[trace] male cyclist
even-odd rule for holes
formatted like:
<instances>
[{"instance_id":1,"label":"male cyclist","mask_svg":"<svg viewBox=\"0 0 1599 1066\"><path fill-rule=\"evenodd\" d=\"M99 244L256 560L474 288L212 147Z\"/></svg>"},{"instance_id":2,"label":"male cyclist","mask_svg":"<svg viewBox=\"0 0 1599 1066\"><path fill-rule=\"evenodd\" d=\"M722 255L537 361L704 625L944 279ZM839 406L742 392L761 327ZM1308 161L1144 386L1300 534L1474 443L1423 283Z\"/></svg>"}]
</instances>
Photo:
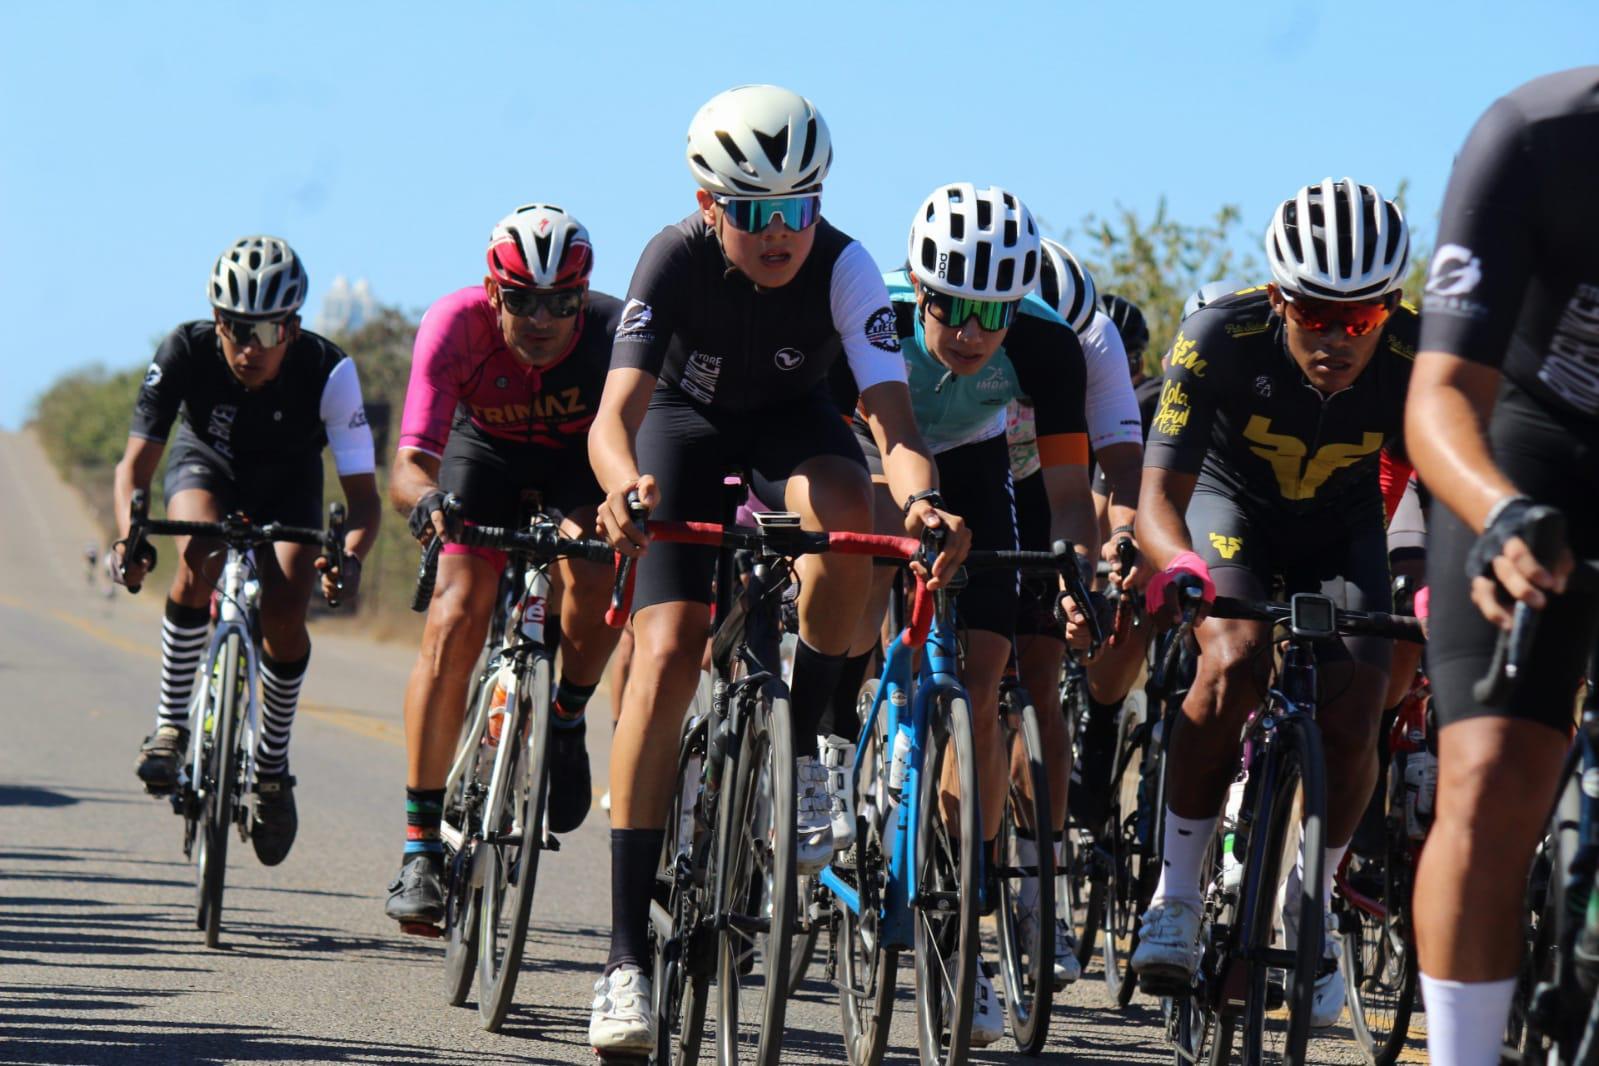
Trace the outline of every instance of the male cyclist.
<instances>
[{"instance_id":1,"label":"male cyclist","mask_svg":"<svg viewBox=\"0 0 1599 1066\"><path fill-rule=\"evenodd\" d=\"M1478 121L1455 160L1425 292L1422 340L1406 414L1415 467L1440 504L1430 511L1429 581L1433 603L1428 662L1440 732L1436 819L1421 860L1414 908L1432 1060L1449 1066L1497 1063L1522 948L1523 893L1529 865L1552 804L1572 725L1574 697L1595 640L1594 592L1571 581L1572 557L1599 558L1599 206L1592 193L1599 162L1599 65L1539 77L1494 103ZM1475 699L1472 682L1486 674L1498 630L1509 627L1514 600L1541 612L1535 642L1510 706L1492 708ZM1566 517L1565 541L1536 558L1529 543L1529 511L1550 506Z\"/></svg>"},{"instance_id":2,"label":"male cyclist","mask_svg":"<svg viewBox=\"0 0 1599 1066\"><path fill-rule=\"evenodd\" d=\"M592 532L601 493L582 449L602 391L621 303L588 287L594 256L587 231L572 215L552 204L527 204L500 220L490 235L485 280L442 297L426 312L417 333L399 443L391 472L390 499L421 543L444 536L436 585L405 699L407 746L407 836L399 875L390 887L386 913L407 926L436 924L443 912L441 819L443 791L462 725L467 690L489 625L505 560L502 552L455 543L443 509L447 496L460 502L460 519L479 526L516 527L534 507L560 518L563 534L576 537ZM560 678L553 700L548 818L551 832L571 832L585 820L592 798L583 714L617 638L604 621L610 586L609 566L564 559L551 569L550 633L561 633Z\"/></svg>"},{"instance_id":3,"label":"male cyclist","mask_svg":"<svg viewBox=\"0 0 1599 1066\"><path fill-rule=\"evenodd\" d=\"M643 1051L654 1044L645 940L651 891L674 777L680 724L697 685L709 621L714 550L650 541L629 515L630 492L658 519L718 521L724 473L730 465L746 472L759 498L801 514L805 529L870 530L870 483L858 444L825 390L827 371L842 354L858 381L908 531L942 523L952 539L933 571L936 582L964 555L966 534L959 522L937 510L937 472L915 427L887 293L866 249L820 217L820 190L833 156L828 128L810 101L778 86L752 85L722 92L699 110L688 131L687 162L698 184L697 211L650 241L633 276L588 452L607 496L601 511L602 528L618 549L639 559L634 602L634 657L611 753L613 939L604 975L597 981L589 1038L601 1053ZM819 869L833 852L825 770L816 756L816 721L835 688L850 634L834 620L858 614L869 579L870 559L825 555L801 559L800 631L790 687L798 795L796 862L802 871Z\"/></svg>"},{"instance_id":4,"label":"male cyclist","mask_svg":"<svg viewBox=\"0 0 1599 1066\"><path fill-rule=\"evenodd\" d=\"M360 580L360 559L371 549L381 512L374 475L374 451L355 365L335 344L301 328L298 313L309 286L301 261L285 241L268 235L240 238L218 257L209 284L212 318L180 324L159 346L137 397L129 440L114 475L114 498L120 538L107 558L114 581L137 587L154 564L153 547L142 558L126 558L130 500L135 491L148 489L181 408L183 416L168 456L164 485L166 515L171 520L213 522L240 511L254 521L317 527L323 525L323 447L330 447L348 506L347 560L343 574L322 572L322 592L352 598ZM257 790L251 841L262 864L275 865L286 857L296 836L297 816L288 764L290 733L311 649L305 619L318 568L319 548L283 542L254 553L261 586L261 732L256 746ZM142 744L136 772L152 794L171 792L189 744L189 702L208 636L210 595L220 575L221 554L212 540L180 537L162 630L162 677L156 729Z\"/></svg>"},{"instance_id":5,"label":"male cyclist","mask_svg":"<svg viewBox=\"0 0 1599 1066\"><path fill-rule=\"evenodd\" d=\"M1392 603L1377 462L1383 445L1398 442L1418 319L1398 298L1408 259L1408 230L1398 209L1369 186L1328 178L1279 205L1265 243L1274 283L1216 300L1186 320L1174 346L1149 440L1137 526L1142 551L1162 570L1149 584L1152 608L1172 608L1165 596L1178 576L1203 585L1207 600L1217 594L1256 600L1270 598L1274 578L1283 578L1287 593L1319 590L1348 608L1387 611ZM1197 676L1170 741L1162 871L1132 963L1147 988L1189 987L1200 916L1200 866L1228 786L1237 773L1241 730L1271 665L1270 629L1265 623L1207 618L1195 629L1201 651ZM1324 701L1318 712L1328 771L1326 877L1329 885L1374 786L1377 729L1392 651L1387 639L1346 638L1328 642L1320 654ZM1312 1025L1331 1026L1342 1011L1343 985L1337 967L1316 982ZM1296 937L1299 872L1290 873L1285 920L1290 947Z\"/></svg>"}]
</instances>

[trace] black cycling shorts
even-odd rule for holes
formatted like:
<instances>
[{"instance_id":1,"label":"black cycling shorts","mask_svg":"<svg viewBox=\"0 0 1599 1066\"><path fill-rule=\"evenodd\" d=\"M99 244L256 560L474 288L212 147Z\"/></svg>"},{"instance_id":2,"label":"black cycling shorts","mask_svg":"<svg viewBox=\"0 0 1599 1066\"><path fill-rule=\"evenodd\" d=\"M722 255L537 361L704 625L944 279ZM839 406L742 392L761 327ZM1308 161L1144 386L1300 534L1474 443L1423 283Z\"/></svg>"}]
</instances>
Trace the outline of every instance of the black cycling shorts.
<instances>
[{"instance_id":1,"label":"black cycling shorts","mask_svg":"<svg viewBox=\"0 0 1599 1066\"><path fill-rule=\"evenodd\" d=\"M1017 636L1048 636L1064 641L1064 633L1056 616L1055 607L1059 594L1059 579L1053 576L1036 574L1022 575L1020 584L1016 628ZM1051 547L1051 510L1041 470L1015 483L1016 510L1020 546L1025 550L1048 551Z\"/></svg>"},{"instance_id":2,"label":"black cycling shorts","mask_svg":"<svg viewBox=\"0 0 1599 1066\"><path fill-rule=\"evenodd\" d=\"M169 445L163 491L169 503L177 493L197 488L211 494L217 501L221 516L240 511L257 523L275 522L310 528L323 527L323 466L320 450L285 457L270 462L228 459L199 439L186 425L180 425Z\"/></svg>"},{"instance_id":3,"label":"black cycling shorts","mask_svg":"<svg viewBox=\"0 0 1599 1066\"><path fill-rule=\"evenodd\" d=\"M822 389L797 397L785 407L755 412L730 412L700 407L668 385L656 388L635 442L640 472L656 477L661 499L650 517L665 521L723 521L723 479L731 470L742 473L759 499L780 508L786 497L787 481L802 464L815 457L833 454L858 465L865 481L864 461L854 435L829 396ZM633 610L668 602L711 602L717 550L709 547L653 542L638 564Z\"/></svg>"},{"instance_id":4,"label":"black cycling shorts","mask_svg":"<svg viewBox=\"0 0 1599 1066\"><path fill-rule=\"evenodd\" d=\"M1331 598L1337 606L1351 610L1391 612L1392 593L1382 501L1374 486L1368 500L1307 515L1259 514L1223 495L1200 488L1193 495L1185 518L1196 552L1205 560L1220 596L1257 600L1273 595L1275 581L1281 579L1283 599L1297 592L1318 592ZM1392 641L1383 637L1343 637L1326 645L1325 662L1345 658L1332 647L1339 642L1351 660L1386 671L1391 661Z\"/></svg>"},{"instance_id":5,"label":"black cycling shorts","mask_svg":"<svg viewBox=\"0 0 1599 1066\"><path fill-rule=\"evenodd\" d=\"M1018 547L1016 501L1010 472L1008 443L1001 435L953 448L935 456L945 510L962 517L972 533L972 550L1014 550ZM958 621L963 628L983 630L1010 637L1015 633L1018 601L1017 571L1007 569L988 569L969 572L967 586L960 591L957 602ZM856 434L873 475L882 477L881 459L872 438L857 421Z\"/></svg>"},{"instance_id":6,"label":"black cycling shorts","mask_svg":"<svg viewBox=\"0 0 1599 1066\"><path fill-rule=\"evenodd\" d=\"M458 413L440 464L439 485L444 491L455 494L462 502L462 517L471 524L514 528L536 511L566 515L586 507L596 507L605 499L583 448L556 449L542 445L504 440L484 432Z\"/></svg>"},{"instance_id":7,"label":"black cycling shorts","mask_svg":"<svg viewBox=\"0 0 1599 1066\"><path fill-rule=\"evenodd\" d=\"M1513 706L1497 708L1479 704L1472 692L1473 683L1487 673L1498 632L1471 602L1464 564L1477 536L1442 503L1435 500L1427 515L1430 538L1427 575L1431 593L1431 630L1426 656L1440 726L1472 717L1491 716L1531 720L1567 734L1574 720L1574 700L1595 643L1598 606L1592 596L1573 593L1553 598L1541 615L1531 657L1522 674ZM1540 405L1506 378L1488 430L1495 463L1524 494L1565 513L1571 550L1578 559L1599 559L1599 446L1592 429L1573 417Z\"/></svg>"}]
</instances>

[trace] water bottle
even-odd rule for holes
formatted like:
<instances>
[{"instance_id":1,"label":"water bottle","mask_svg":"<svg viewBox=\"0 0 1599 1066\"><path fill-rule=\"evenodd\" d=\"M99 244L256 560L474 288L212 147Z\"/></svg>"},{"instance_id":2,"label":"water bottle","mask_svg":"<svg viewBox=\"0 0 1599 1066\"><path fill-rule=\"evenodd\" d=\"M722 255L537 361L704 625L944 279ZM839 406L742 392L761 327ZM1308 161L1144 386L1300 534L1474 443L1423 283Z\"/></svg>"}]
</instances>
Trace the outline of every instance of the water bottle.
<instances>
[{"instance_id":1,"label":"water bottle","mask_svg":"<svg viewBox=\"0 0 1599 1066\"><path fill-rule=\"evenodd\" d=\"M1418 820L1425 826L1430 826L1433 817L1438 775L1438 757L1430 751L1424 749L1420 754L1423 765L1422 783L1417 795L1416 806Z\"/></svg>"},{"instance_id":2,"label":"water bottle","mask_svg":"<svg viewBox=\"0 0 1599 1066\"><path fill-rule=\"evenodd\" d=\"M509 663L501 666L495 675L490 700L490 706L483 743L488 747L492 748L497 746L505 724L508 694L514 683L514 674Z\"/></svg>"},{"instance_id":3,"label":"water bottle","mask_svg":"<svg viewBox=\"0 0 1599 1066\"><path fill-rule=\"evenodd\" d=\"M1430 818L1431 796L1427 801L1428 809L1425 822L1420 807L1422 793L1427 787L1429 753L1422 751L1411 754L1405 761L1403 781L1403 805L1406 833L1411 840L1419 842L1425 837ZM1434 762L1431 775L1434 789L1436 785L1436 766Z\"/></svg>"},{"instance_id":4,"label":"water bottle","mask_svg":"<svg viewBox=\"0 0 1599 1066\"><path fill-rule=\"evenodd\" d=\"M1222 883L1225 891L1236 890L1241 881L1242 869L1242 857L1239 853L1237 828L1243 803L1248 773L1241 773L1229 787L1223 817Z\"/></svg>"},{"instance_id":5,"label":"water bottle","mask_svg":"<svg viewBox=\"0 0 1599 1066\"><path fill-rule=\"evenodd\" d=\"M897 798L900 794L905 780L911 747L911 739L909 731L901 727L896 732L888 785L890 793Z\"/></svg>"}]
</instances>

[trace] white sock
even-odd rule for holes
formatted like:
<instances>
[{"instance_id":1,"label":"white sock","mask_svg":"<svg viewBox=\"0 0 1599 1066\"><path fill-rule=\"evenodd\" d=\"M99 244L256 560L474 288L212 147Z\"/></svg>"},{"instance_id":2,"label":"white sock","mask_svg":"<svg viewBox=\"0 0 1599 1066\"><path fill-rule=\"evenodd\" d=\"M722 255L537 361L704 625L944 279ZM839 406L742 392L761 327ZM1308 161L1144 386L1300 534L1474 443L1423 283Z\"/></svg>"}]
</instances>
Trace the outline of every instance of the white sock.
<instances>
[{"instance_id":1,"label":"white sock","mask_svg":"<svg viewBox=\"0 0 1599 1066\"><path fill-rule=\"evenodd\" d=\"M1291 868L1280 889L1278 904L1283 921L1285 947L1292 951L1297 944L1297 931L1304 872L1304 856L1302 844L1295 865ZM1343 846L1324 848L1323 885L1323 913L1330 913L1330 904L1335 874L1349 847L1347 843ZM1332 926L1324 922L1324 935L1330 936Z\"/></svg>"},{"instance_id":2,"label":"white sock","mask_svg":"<svg viewBox=\"0 0 1599 1066\"><path fill-rule=\"evenodd\" d=\"M1199 907L1202 901L1199 878L1205 852L1214 833L1218 818L1188 819L1177 815L1168 808L1165 813L1162 871L1152 901L1184 901Z\"/></svg>"},{"instance_id":3,"label":"white sock","mask_svg":"<svg viewBox=\"0 0 1599 1066\"><path fill-rule=\"evenodd\" d=\"M1038 907L1039 887L1038 878L1034 876L1020 878L1018 888L1018 901L1020 909L1032 910ZM1038 850L1036 840L1019 836L1015 837L1015 857L1016 865L1022 867L1035 866L1038 860Z\"/></svg>"},{"instance_id":4,"label":"white sock","mask_svg":"<svg viewBox=\"0 0 1599 1066\"><path fill-rule=\"evenodd\" d=\"M1437 1066L1498 1066L1505 1027L1516 983L1514 978L1485 982L1465 982L1436 979L1422 972L1420 979L1425 1007L1429 1056Z\"/></svg>"}]
</instances>

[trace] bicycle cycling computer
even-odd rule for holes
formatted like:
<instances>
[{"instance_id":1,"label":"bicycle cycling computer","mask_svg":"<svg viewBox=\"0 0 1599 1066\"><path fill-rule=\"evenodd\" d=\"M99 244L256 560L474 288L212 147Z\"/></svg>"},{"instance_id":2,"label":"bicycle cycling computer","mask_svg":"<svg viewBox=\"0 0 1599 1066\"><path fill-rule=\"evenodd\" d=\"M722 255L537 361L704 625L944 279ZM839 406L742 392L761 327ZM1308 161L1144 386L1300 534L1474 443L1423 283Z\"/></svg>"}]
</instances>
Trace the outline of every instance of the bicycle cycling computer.
<instances>
[{"instance_id":1,"label":"bicycle cycling computer","mask_svg":"<svg viewBox=\"0 0 1599 1066\"><path fill-rule=\"evenodd\" d=\"M1328 639L1336 635L1336 607L1328 596L1312 593L1295 593L1290 600L1290 631L1296 637L1311 639Z\"/></svg>"}]
</instances>

